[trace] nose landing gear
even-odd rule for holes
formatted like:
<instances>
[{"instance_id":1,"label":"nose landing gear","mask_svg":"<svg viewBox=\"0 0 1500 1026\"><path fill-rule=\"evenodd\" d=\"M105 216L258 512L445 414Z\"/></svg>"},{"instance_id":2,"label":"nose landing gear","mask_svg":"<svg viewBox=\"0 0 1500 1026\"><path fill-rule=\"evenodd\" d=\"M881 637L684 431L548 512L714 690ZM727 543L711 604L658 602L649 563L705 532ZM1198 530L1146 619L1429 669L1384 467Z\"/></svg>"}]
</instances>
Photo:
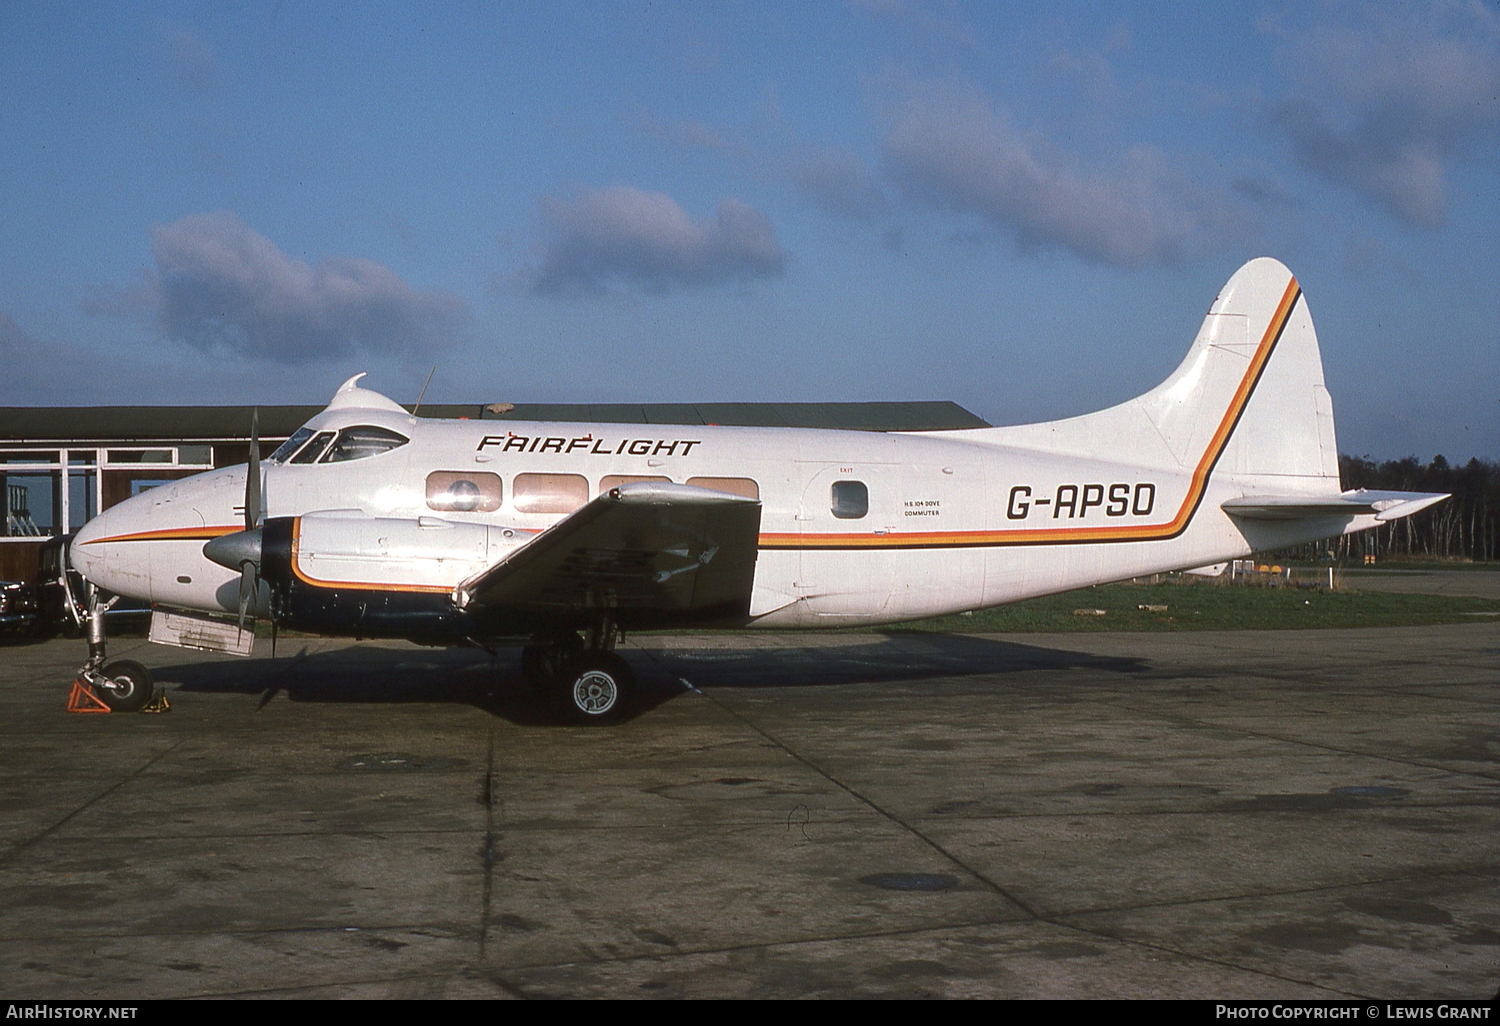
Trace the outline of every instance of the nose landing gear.
<instances>
[{"instance_id":1,"label":"nose landing gear","mask_svg":"<svg viewBox=\"0 0 1500 1026\"><path fill-rule=\"evenodd\" d=\"M154 689L154 678L146 667L132 660L107 661L107 645L104 626L104 613L118 601L117 597L101 602L97 592L92 592L87 625L89 645L89 657L77 677L111 712L139 712L150 702Z\"/></svg>"},{"instance_id":2,"label":"nose landing gear","mask_svg":"<svg viewBox=\"0 0 1500 1026\"><path fill-rule=\"evenodd\" d=\"M635 676L627 662L613 651L621 635L612 620L605 620L590 630L587 643L574 631L538 633L522 651L522 674L527 683L548 693L564 717L577 724L615 723L624 718L635 704Z\"/></svg>"}]
</instances>

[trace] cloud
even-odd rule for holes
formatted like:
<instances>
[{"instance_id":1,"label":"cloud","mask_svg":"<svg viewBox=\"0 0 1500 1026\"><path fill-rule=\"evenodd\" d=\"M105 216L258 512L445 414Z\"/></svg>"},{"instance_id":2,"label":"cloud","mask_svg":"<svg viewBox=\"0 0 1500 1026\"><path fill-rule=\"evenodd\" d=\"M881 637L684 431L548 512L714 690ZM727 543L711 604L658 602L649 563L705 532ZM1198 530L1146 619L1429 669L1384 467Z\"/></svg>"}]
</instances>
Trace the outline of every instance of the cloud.
<instances>
[{"instance_id":1,"label":"cloud","mask_svg":"<svg viewBox=\"0 0 1500 1026\"><path fill-rule=\"evenodd\" d=\"M656 294L680 287L703 287L730 281L780 276L787 260L768 217L736 198L721 201L714 217L695 221L669 196L617 185L567 201L549 197L542 199L543 217L549 234L532 285L540 293L600 293L615 283L635 286Z\"/></svg>"},{"instance_id":2,"label":"cloud","mask_svg":"<svg viewBox=\"0 0 1500 1026\"><path fill-rule=\"evenodd\" d=\"M14 369L16 360L28 360L44 355L48 352L47 348L30 336L7 314L0 312L0 354L8 366Z\"/></svg>"},{"instance_id":3,"label":"cloud","mask_svg":"<svg viewBox=\"0 0 1500 1026\"><path fill-rule=\"evenodd\" d=\"M643 133L676 147L713 153L764 180L790 185L799 195L831 215L849 220L870 220L883 214L888 207L886 196L875 174L862 157L849 149L811 145L794 138L789 141L784 138L757 147L738 134L724 134L697 120L661 122L642 110L635 118L636 127ZM790 134L780 125L782 136Z\"/></svg>"},{"instance_id":4,"label":"cloud","mask_svg":"<svg viewBox=\"0 0 1500 1026\"><path fill-rule=\"evenodd\" d=\"M213 48L195 29L170 23L163 23L160 28L164 62L170 71L186 89L197 92L209 92L217 86L222 76L221 64Z\"/></svg>"},{"instance_id":5,"label":"cloud","mask_svg":"<svg viewBox=\"0 0 1500 1026\"><path fill-rule=\"evenodd\" d=\"M1217 246L1244 229L1244 217L1219 194L1192 185L1171 172L1162 156L1149 146L1126 151L1120 168L1111 172L1086 171L1072 158L1017 130L1006 117L973 93L939 86L915 86L887 112L889 126L882 143L889 172L911 200L979 217L992 230L1015 240L1024 248L1061 247L1089 260L1121 266L1171 262Z\"/></svg>"},{"instance_id":6,"label":"cloud","mask_svg":"<svg viewBox=\"0 0 1500 1026\"><path fill-rule=\"evenodd\" d=\"M327 257L315 267L289 256L229 211L193 215L151 230L155 266L144 285L89 307L95 312L144 314L162 335L205 350L227 350L252 357L290 363L339 358L362 352L413 356L447 343L469 315L465 303L449 293L415 291L391 270L369 260Z\"/></svg>"},{"instance_id":7,"label":"cloud","mask_svg":"<svg viewBox=\"0 0 1500 1026\"><path fill-rule=\"evenodd\" d=\"M1300 91L1269 106L1267 120L1288 140L1297 161L1310 172L1379 204L1400 219L1423 228L1442 225L1449 202L1449 169L1500 130L1500 15L1480 4L1440 3L1417 8L1375 6L1363 17L1338 23L1328 22L1290 33L1286 53Z\"/></svg>"},{"instance_id":8,"label":"cloud","mask_svg":"<svg viewBox=\"0 0 1500 1026\"><path fill-rule=\"evenodd\" d=\"M975 33L963 21L951 4L941 5L949 8L950 13L946 16L934 14L924 5L908 0L847 0L849 6L890 20L903 29L910 28L968 51L980 51L981 47Z\"/></svg>"},{"instance_id":9,"label":"cloud","mask_svg":"<svg viewBox=\"0 0 1500 1026\"><path fill-rule=\"evenodd\" d=\"M0 311L0 365L6 369L0 376L0 403L21 406L40 405L54 400L59 389L75 389L87 394L88 386L98 383L101 362L97 354L72 346L44 343L32 337L7 314Z\"/></svg>"},{"instance_id":10,"label":"cloud","mask_svg":"<svg viewBox=\"0 0 1500 1026\"><path fill-rule=\"evenodd\" d=\"M887 206L885 193L864 160L852 151L840 148L803 146L786 156L782 162L783 173L801 195L828 213L850 220L871 220L885 213Z\"/></svg>"}]
</instances>

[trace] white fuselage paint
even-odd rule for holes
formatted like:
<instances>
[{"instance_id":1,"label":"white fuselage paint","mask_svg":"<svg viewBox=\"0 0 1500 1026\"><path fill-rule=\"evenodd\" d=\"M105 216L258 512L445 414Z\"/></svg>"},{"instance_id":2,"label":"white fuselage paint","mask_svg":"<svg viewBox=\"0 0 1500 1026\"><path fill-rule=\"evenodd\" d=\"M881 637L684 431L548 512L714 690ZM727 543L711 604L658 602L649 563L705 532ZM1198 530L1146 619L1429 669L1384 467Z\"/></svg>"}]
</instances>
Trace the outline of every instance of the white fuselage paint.
<instances>
[{"instance_id":1,"label":"white fuselage paint","mask_svg":"<svg viewBox=\"0 0 1500 1026\"><path fill-rule=\"evenodd\" d=\"M1286 524L1251 541L1218 505L1244 490L1209 483L1186 529L1172 539L1074 541L1079 532L1167 526L1178 513L1191 488L1191 473L1043 453L941 433L878 433L796 429L423 420L383 410L339 409L308 422L315 429L374 424L408 436L411 443L378 455L340 464L264 465L265 516L278 517L337 511L332 517L425 521L437 533L445 523L489 526L487 546L461 543L442 566L428 564L419 581L401 569L399 556L370 560L366 584L453 586L567 515L520 512L513 501L516 474L581 474L595 496L609 475L665 477L680 484L697 477L753 479L764 505L750 626L807 627L881 623L980 608L1113 580L1211 563L1310 538L1306 524ZM108 590L169 606L223 612L236 608L238 576L202 556L204 537L242 529L245 466L217 470L157 488L113 507L90 523L75 548L75 561L88 578ZM429 473L490 472L503 480L504 503L491 513L435 511L425 501ZM857 519L837 519L831 509L832 485L857 480L868 486L869 512ZM563 440L546 451L503 451L508 437ZM1320 534L1339 533L1343 521L1320 527Z\"/></svg>"}]
</instances>

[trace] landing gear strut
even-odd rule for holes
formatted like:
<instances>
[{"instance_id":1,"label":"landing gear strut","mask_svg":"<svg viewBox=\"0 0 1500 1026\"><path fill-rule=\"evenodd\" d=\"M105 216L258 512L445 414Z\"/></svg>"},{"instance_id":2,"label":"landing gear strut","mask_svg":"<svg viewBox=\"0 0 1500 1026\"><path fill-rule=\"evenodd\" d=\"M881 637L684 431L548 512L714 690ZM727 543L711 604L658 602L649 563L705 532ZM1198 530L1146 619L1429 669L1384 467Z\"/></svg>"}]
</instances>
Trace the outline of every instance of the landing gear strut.
<instances>
[{"instance_id":1,"label":"landing gear strut","mask_svg":"<svg viewBox=\"0 0 1500 1026\"><path fill-rule=\"evenodd\" d=\"M150 701L154 688L154 680L146 667L132 660L107 661L107 645L103 615L118 601L118 597L102 600L98 591L90 588L89 612L86 624L89 647L89 658L77 675L112 712L138 712Z\"/></svg>"},{"instance_id":2,"label":"landing gear strut","mask_svg":"<svg viewBox=\"0 0 1500 1026\"><path fill-rule=\"evenodd\" d=\"M613 621L606 619L590 628L586 642L573 630L538 635L522 651L522 673L528 683L550 692L562 713L573 722L583 724L615 722L622 718L634 703L635 677L628 664L612 650L621 635Z\"/></svg>"}]
</instances>

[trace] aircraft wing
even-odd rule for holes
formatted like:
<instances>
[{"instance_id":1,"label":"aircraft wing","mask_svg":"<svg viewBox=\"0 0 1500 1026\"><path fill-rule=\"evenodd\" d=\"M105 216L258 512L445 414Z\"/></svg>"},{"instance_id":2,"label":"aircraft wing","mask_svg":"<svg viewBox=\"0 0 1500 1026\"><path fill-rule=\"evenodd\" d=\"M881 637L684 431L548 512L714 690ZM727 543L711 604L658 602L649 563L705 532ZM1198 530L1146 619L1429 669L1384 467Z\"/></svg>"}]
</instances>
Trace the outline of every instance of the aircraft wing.
<instances>
[{"instance_id":1,"label":"aircraft wing","mask_svg":"<svg viewBox=\"0 0 1500 1026\"><path fill-rule=\"evenodd\" d=\"M586 610L615 609L622 624L651 622L654 613L699 614L705 619L746 614L749 607L758 547L761 507L758 500L680 484L640 482L624 484L599 496L510 555L456 586L453 600L461 607L486 607L556 615L563 619Z\"/></svg>"},{"instance_id":2,"label":"aircraft wing","mask_svg":"<svg viewBox=\"0 0 1500 1026\"><path fill-rule=\"evenodd\" d=\"M1378 521L1390 521L1408 516L1449 497L1446 493L1420 493L1361 489L1330 496L1248 496L1226 501L1220 507L1233 516L1254 520L1296 520L1320 517L1374 515Z\"/></svg>"}]
</instances>

